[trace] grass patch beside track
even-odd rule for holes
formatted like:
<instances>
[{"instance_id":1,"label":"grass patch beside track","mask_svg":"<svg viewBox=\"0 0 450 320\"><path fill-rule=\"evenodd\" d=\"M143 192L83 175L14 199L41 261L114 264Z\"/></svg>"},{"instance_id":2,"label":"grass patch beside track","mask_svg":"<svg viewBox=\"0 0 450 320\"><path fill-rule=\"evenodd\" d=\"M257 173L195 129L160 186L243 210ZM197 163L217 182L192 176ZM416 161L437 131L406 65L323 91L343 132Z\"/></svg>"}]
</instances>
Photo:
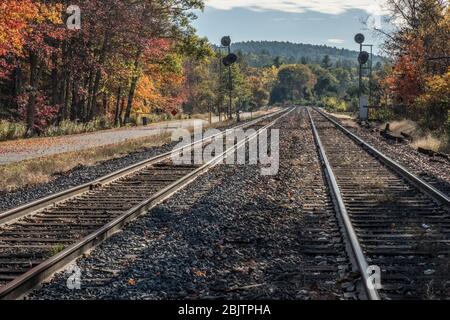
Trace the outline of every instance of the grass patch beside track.
<instances>
[{"instance_id":1,"label":"grass patch beside track","mask_svg":"<svg viewBox=\"0 0 450 320\"><path fill-rule=\"evenodd\" d=\"M0 166L0 191L9 192L25 187L48 182L57 174L68 172L78 166L90 166L102 161L108 160L145 149L146 148L161 146L170 142L170 133L125 141L119 143L72 152L64 153L32 159Z\"/></svg>"},{"instance_id":2,"label":"grass patch beside track","mask_svg":"<svg viewBox=\"0 0 450 320\"><path fill-rule=\"evenodd\" d=\"M11 192L23 188L37 185L49 182L59 174L63 174L79 166L91 166L103 161L122 157L128 154L141 151L147 148L162 146L171 142L171 133L161 133L163 134L142 138L132 139L114 144L97 147L74 152L63 153L37 158L21 161L0 166L0 192ZM218 128L218 129L232 125L234 121L227 121L210 125L204 125L204 129L210 128ZM192 132L194 128L186 128Z\"/></svg>"}]
</instances>

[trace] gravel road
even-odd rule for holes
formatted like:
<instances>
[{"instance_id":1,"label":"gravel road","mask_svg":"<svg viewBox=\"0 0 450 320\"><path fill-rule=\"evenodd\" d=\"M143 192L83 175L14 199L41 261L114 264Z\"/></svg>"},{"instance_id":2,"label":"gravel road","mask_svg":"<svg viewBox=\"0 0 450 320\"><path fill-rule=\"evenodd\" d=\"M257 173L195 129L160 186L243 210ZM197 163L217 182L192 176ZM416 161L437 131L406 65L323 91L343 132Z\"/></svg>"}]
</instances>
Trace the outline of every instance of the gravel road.
<instances>
[{"instance_id":1,"label":"gravel road","mask_svg":"<svg viewBox=\"0 0 450 320\"><path fill-rule=\"evenodd\" d=\"M0 165L3 165L24 160L30 159L62 153L78 151L117 143L133 139L154 136L169 132L169 133L180 128L188 128L197 125L205 125L209 122L199 119L185 119L152 124L145 127L138 127L114 129L81 134L56 137L46 137L0 142ZM250 118L250 113L242 113L241 118L245 120ZM216 123L220 120L217 117L213 117L211 122ZM266 112L257 112L252 116L264 114Z\"/></svg>"},{"instance_id":2,"label":"gravel road","mask_svg":"<svg viewBox=\"0 0 450 320\"><path fill-rule=\"evenodd\" d=\"M67 172L58 175L50 182L17 190L13 192L0 192L0 212L13 208L20 205L67 189L76 186L89 182L101 177L149 158L171 151L177 143L171 143L158 147L151 147L117 158L100 162L91 166L79 166ZM235 125L233 124L221 128L222 131Z\"/></svg>"}]
</instances>

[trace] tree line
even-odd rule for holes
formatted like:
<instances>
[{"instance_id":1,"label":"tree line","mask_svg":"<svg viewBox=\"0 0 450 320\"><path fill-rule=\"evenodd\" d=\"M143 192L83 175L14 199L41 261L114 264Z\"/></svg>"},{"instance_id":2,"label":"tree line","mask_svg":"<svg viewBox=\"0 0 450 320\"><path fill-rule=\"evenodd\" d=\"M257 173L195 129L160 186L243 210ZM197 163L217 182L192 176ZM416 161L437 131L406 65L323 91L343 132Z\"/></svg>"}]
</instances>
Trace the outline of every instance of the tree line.
<instances>
[{"instance_id":1,"label":"tree line","mask_svg":"<svg viewBox=\"0 0 450 320\"><path fill-rule=\"evenodd\" d=\"M319 64L324 56L328 56L332 62L337 64L342 67L349 67L357 65L357 59L359 52L342 48L331 47L324 45L317 45L276 41L248 41L244 42L237 42L232 45L232 50L242 52L246 57L249 64L256 67L260 67L268 65L272 63L274 57L279 57L284 63L291 64ZM375 63L383 61L383 57L375 56Z\"/></svg>"},{"instance_id":2,"label":"tree line","mask_svg":"<svg viewBox=\"0 0 450 320\"><path fill-rule=\"evenodd\" d=\"M176 114L182 111L188 114L210 112L220 115L227 114L229 88L228 71L221 63L224 53L204 39L198 37L190 23L196 18L192 10L204 8L202 0L78 0L82 15L82 30L68 30L64 23L69 1L17 0L3 0L0 5L0 119L25 123L25 133L29 136L65 122L89 123L98 118L116 126L125 125L139 116L154 113ZM363 91L372 93L372 104L383 106L384 117L408 117L419 122L426 129L450 132L449 102L450 86L449 52L450 18L449 10L444 0L387 0L389 31L376 30L385 37L384 50L389 59L375 57L373 78L363 80ZM233 44L232 50L238 55L238 62L231 67L232 79L232 110L250 111L272 104L281 104L292 101L304 104L313 104L344 111L356 111L358 107L358 77L357 52L329 47L279 42L250 42Z\"/></svg>"},{"instance_id":3,"label":"tree line","mask_svg":"<svg viewBox=\"0 0 450 320\"><path fill-rule=\"evenodd\" d=\"M392 106L391 112L418 121L425 129L443 132L447 131L450 137L450 11L447 0L417 0L413 1L399 0L388 0L389 15L388 21L392 27L390 32L378 30L385 38L384 51L392 57L393 63L387 67L377 80L378 101L382 104Z\"/></svg>"},{"instance_id":4,"label":"tree line","mask_svg":"<svg viewBox=\"0 0 450 320\"><path fill-rule=\"evenodd\" d=\"M133 111L149 112L152 108L175 109L184 101L186 94L182 84L185 59L201 59L208 51L206 40L197 38L190 23L194 16L191 10L204 8L201 0L145 0L141 1L125 0L77 0L82 16L82 28L78 30L68 30L63 21L68 16L65 11L70 1L3 0L0 6L0 103L1 117L25 122L27 136L37 133L50 124L57 124L65 120L88 122L99 116L109 117L116 125L129 123Z\"/></svg>"}]
</instances>

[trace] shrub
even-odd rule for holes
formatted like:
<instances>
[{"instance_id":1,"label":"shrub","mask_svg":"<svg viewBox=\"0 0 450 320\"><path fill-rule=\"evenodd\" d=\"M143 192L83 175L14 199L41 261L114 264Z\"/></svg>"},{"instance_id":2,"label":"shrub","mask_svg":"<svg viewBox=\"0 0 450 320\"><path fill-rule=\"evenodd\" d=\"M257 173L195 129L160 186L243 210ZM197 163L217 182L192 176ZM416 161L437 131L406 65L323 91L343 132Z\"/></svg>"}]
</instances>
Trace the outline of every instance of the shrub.
<instances>
[{"instance_id":1,"label":"shrub","mask_svg":"<svg viewBox=\"0 0 450 320\"><path fill-rule=\"evenodd\" d=\"M334 97L323 97L319 102L319 106L329 111L346 112L348 109L347 103L344 101L338 98Z\"/></svg>"},{"instance_id":2,"label":"shrub","mask_svg":"<svg viewBox=\"0 0 450 320\"><path fill-rule=\"evenodd\" d=\"M103 117L99 117L87 123L79 123L67 120L62 121L58 126L53 125L49 127L44 131L43 136L57 136L75 134L83 133L88 132L92 132L100 130L108 129L112 127L110 122L107 118Z\"/></svg>"},{"instance_id":3,"label":"shrub","mask_svg":"<svg viewBox=\"0 0 450 320\"><path fill-rule=\"evenodd\" d=\"M389 120L395 119L395 115L394 111L390 108L388 108L384 107L386 108L377 109L374 111L371 117L372 119L372 117L379 121L384 122L391 121Z\"/></svg>"},{"instance_id":4,"label":"shrub","mask_svg":"<svg viewBox=\"0 0 450 320\"><path fill-rule=\"evenodd\" d=\"M450 67L446 74L429 77L426 83L426 89L425 93L418 97L415 102L415 106L421 115L420 124L425 128L432 130L439 130L446 129L448 113L450 112Z\"/></svg>"},{"instance_id":5,"label":"shrub","mask_svg":"<svg viewBox=\"0 0 450 320\"><path fill-rule=\"evenodd\" d=\"M21 138L25 135L26 129L26 128L25 124L21 123L15 123L3 120L0 120L0 141L16 139Z\"/></svg>"},{"instance_id":6,"label":"shrub","mask_svg":"<svg viewBox=\"0 0 450 320\"><path fill-rule=\"evenodd\" d=\"M37 133L41 134L48 128L55 118L58 112L59 107L55 106L51 106L47 104L48 98L44 95L37 95L35 105L35 113L33 126L33 130ZM18 106L19 104L19 112L23 121L26 121L27 117L27 108L29 97L29 95L24 93L17 98Z\"/></svg>"}]
</instances>

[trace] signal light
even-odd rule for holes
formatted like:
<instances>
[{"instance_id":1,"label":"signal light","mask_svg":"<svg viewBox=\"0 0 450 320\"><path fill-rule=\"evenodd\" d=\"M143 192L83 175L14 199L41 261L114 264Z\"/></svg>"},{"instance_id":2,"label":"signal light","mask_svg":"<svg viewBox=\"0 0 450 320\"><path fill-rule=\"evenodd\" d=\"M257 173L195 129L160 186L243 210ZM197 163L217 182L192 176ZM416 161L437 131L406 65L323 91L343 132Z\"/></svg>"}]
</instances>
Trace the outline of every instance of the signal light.
<instances>
[{"instance_id":1,"label":"signal light","mask_svg":"<svg viewBox=\"0 0 450 320\"><path fill-rule=\"evenodd\" d=\"M363 51L359 54L358 58L358 62L362 65L367 63L369 59L370 56L368 52L364 51Z\"/></svg>"},{"instance_id":2,"label":"signal light","mask_svg":"<svg viewBox=\"0 0 450 320\"><path fill-rule=\"evenodd\" d=\"M235 63L236 63L238 58L236 54L232 53L230 53L230 54L225 57L224 57L222 61L224 66L228 67Z\"/></svg>"},{"instance_id":3,"label":"signal light","mask_svg":"<svg viewBox=\"0 0 450 320\"><path fill-rule=\"evenodd\" d=\"M356 34L354 39L356 43L361 44L365 41L365 36L363 34L359 33L357 34Z\"/></svg>"},{"instance_id":4,"label":"signal light","mask_svg":"<svg viewBox=\"0 0 450 320\"><path fill-rule=\"evenodd\" d=\"M221 40L221 44L223 47L227 47L231 45L231 40L230 36L224 36Z\"/></svg>"}]
</instances>

